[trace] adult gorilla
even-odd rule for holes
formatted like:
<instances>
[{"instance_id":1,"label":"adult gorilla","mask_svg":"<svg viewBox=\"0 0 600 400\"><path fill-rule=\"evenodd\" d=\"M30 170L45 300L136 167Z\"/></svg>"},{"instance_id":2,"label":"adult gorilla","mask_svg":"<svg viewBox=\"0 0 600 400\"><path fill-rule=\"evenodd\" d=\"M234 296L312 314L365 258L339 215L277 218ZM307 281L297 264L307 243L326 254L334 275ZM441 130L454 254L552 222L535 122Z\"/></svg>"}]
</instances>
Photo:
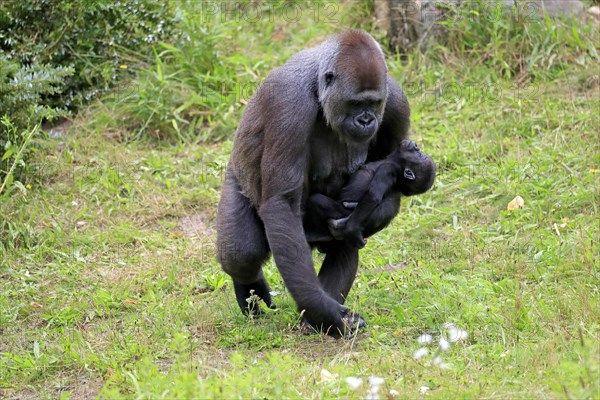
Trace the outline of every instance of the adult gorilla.
<instances>
[{"instance_id":1,"label":"adult gorilla","mask_svg":"<svg viewBox=\"0 0 600 400\"><path fill-rule=\"evenodd\" d=\"M318 245L327 254L317 277L303 226L303 212L308 196L317 192L335 198L348 176L366 162L384 158L407 138L410 112L406 97L395 81L387 75L387 68L381 48L369 34L361 31L348 31L330 38L318 46L299 52L281 67L272 71L247 105L236 134L218 209L217 226L217 245L218 259L224 271L232 277L238 303L244 312L260 312L255 299L260 298L269 306L273 306L267 283L260 268L271 252L286 285L306 321L316 328L336 337L344 335L365 324L363 320L343 305L355 277L358 264L358 250L342 240ZM394 192L385 198L371 219L380 223L365 230L371 234L384 227L398 213L400 193Z\"/></svg>"}]
</instances>

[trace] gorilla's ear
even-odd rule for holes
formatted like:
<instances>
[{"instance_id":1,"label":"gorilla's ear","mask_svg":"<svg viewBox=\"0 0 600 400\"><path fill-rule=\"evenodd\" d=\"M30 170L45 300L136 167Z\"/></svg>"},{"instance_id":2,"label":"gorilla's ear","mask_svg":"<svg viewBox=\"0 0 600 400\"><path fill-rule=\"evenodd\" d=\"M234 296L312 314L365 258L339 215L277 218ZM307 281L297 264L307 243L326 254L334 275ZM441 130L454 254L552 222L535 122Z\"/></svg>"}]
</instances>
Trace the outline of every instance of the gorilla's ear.
<instances>
[{"instance_id":1,"label":"gorilla's ear","mask_svg":"<svg viewBox=\"0 0 600 400\"><path fill-rule=\"evenodd\" d=\"M327 71L325 74L325 82L328 87L333 81L334 79L334 73L331 71Z\"/></svg>"},{"instance_id":2,"label":"gorilla's ear","mask_svg":"<svg viewBox=\"0 0 600 400\"><path fill-rule=\"evenodd\" d=\"M405 168L404 171L404 177L407 179L412 181L416 179L414 174L412 170L409 168Z\"/></svg>"}]
</instances>

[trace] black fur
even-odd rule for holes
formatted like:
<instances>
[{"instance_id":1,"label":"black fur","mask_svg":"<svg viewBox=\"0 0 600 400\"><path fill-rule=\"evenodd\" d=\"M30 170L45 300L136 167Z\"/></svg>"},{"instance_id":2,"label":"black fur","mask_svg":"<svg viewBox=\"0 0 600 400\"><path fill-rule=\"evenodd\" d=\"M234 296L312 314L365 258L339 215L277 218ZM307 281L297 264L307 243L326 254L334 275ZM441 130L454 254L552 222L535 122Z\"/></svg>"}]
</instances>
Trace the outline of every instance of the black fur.
<instances>
[{"instance_id":1,"label":"black fur","mask_svg":"<svg viewBox=\"0 0 600 400\"><path fill-rule=\"evenodd\" d=\"M335 336L342 336L365 323L359 315L351 313L343 304L355 278L358 262L358 250L345 241L324 243L322 249L327 253L320 274L316 274L303 225L304 207L310 194L319 193L335 198L348 177L367 161L383 159L408 136L409 106L404 94L393 79L389 77L381 49L371 36L362 31L349 31L333 37L318 46L298 53L285 64L271 72L249 102L239 124L218 209L217 226L217 246L219 262L233 280L238 303L244 312L252 312L257 308L246 300L253 294L270 303L268 286L261 272L261 265L271 253L287 287L304 317L313 327ZM400 194L392 191L372 216L385 224L393 218L398 210L396 199Z\"/></svg>"},{"instance_id":2,"label":"black fur","mask_svg":"<svg viewBox=\"0 0 600 400\"><path fill-rule=\"evenodd\" d=\"M421 151L414 142L404 140L396 150L383 160L370 162L364 165L350 177L347 183L341 190L336 200L318 193L311 195L306 206L305 228L309 242L327 241L334 239L346 241L356 248L362 248L365 244L363 232L371 234L379 230L390 221L381 218L377 210L391 191L400 192L404 197L423 193L430 189L435 179L435 165L430 157ZM375 213L376 217L371 217Z\"/></svg>"}]
</instances>

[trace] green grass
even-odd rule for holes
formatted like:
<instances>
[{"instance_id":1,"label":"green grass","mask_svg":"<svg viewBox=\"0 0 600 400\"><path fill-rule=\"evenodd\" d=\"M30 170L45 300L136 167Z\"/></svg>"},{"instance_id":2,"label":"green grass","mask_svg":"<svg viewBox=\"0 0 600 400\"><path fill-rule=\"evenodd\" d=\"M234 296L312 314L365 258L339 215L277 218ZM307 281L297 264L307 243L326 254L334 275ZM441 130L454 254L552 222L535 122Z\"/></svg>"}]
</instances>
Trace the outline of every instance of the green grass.
<instances>
[{"instance_id":1,"label":"green grass","mask_svg":"<svg viewBox=\"0 0 600 400\"><path fill-rule=\"evenodd\" d=\"M401 212L391 226L371 239L361 254L361 266L347 305L363 315L370 325L348 342L299 332L296 309L272 261L264 268L279 307L262 318L247 319L238 311L230 281L214 259L215 212L225 165L231 150L231 138L203 145L195 135L179 138L170 131L171 144L154 140L118 141L139 131L107 122L115 108L114 98L98 104L76 119L67 136L40 143L25 193L18 191L0 198L0 397L5 398L362 398L367 395L369 375L386 379L379 392L383 399L394 389L400 398L597 398L600 394L599 222L600 132L598 60L588 52L583 66L567 60L580 50L558 47L564 61L558 68L533 65L530 72L513 77L499 71L495 62L480 62L454 48L442 63L432 55L416 55L401 63L390 56L390 73L406 86L412 106L412 136L438 164L438 180L430 193L403 201ZM313 23L305 33L300 22L282 29L278 19L264 33L258 26L231 25L222 28L226 35L240 34L237 47L223 55L251 67L265 53L265 62L255 71L257 80L307 43L314 44L337 27ZM433 364L435 345L449 322L468 332L468 337L441 354L446 369ZM429 355L417 360L413 354L421 347L416 338L426 333L434 336ZM209 130L235 126L243 105L230 103L232 113ZM507 205L518 194L525 200L525 208L508 212ZM361 377L366 381L356 392L344 381L346 377ZM146 106L128 102L131 110L146 111ZM271 41L275 31L285 38ZM497 44L498 55L504 56L504 48ZM323 257L315 252L317 265Z\"/></svg>"}]
</instances>

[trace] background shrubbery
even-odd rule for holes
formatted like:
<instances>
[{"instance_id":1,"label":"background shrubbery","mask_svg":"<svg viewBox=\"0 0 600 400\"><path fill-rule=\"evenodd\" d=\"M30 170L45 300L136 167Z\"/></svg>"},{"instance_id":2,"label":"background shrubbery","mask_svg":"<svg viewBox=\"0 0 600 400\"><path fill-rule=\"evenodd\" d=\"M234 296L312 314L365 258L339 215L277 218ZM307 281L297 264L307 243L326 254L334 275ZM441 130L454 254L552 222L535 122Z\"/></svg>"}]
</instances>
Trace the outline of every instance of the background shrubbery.
<instances>
[{"instance_id":1,"label":"background shrubbery","mask_svg":"<svg viewBox=\"0 0 600 400\"><path fill-rule=\"evenodd\" d=\"M31 130L43 121L77 109L92 98L113 86L130 64L144 63L152 52L152 45L166 38L177 38L177 33L173 28L176 20L173 2L159 2L148 0L124 1L100 0L31 0L3 2L0 6L0 117L5 116L9 118L0 128L0 183L15 162L17 167L14 172L19 173L25 165L27 151L22 151L20 161L14 157L25 144Z\"/></svg>"},{"instance_id":2,"label":"background shrubbery","mask_svg":"<svg viewBox=\"0 0 600 400\"><path fill-rule=\"evenodd\" d=\"M99 0L30 0L5 2L0 11L0 48L3 52L3 58L17 62L21 65L34 66L72 67L74 73L64 80L64 89L60 95L49 94L43 98L44 102L53 106L72 109L79 106L99 92L106 90L117 80L120 66L146 59L151 52L151 45L165 38L171 38L177 34L172 29L175 18L172 3L147 0L125 1Z\"/></svg>"}]
</instances>

